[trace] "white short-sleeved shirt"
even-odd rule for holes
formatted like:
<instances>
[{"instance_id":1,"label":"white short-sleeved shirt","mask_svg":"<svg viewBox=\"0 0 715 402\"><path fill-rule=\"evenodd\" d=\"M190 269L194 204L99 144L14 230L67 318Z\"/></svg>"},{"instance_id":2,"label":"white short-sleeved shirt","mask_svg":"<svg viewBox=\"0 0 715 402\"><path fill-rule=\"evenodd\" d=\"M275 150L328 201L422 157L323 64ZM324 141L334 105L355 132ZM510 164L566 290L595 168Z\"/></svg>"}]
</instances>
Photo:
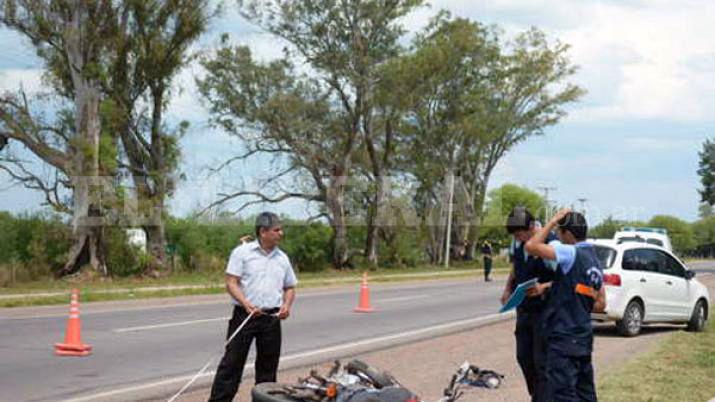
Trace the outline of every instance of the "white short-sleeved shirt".
<instances>
[{"instance_id":1,"label":"white short-sleeved shirt","mask_svg":"<svg viewBox=\"0 0 715 402\"><path fill-rule=\"evenodd\" d=\"M240 278L240 288L250 303L259 308L266 309L280 307L283 301L283 295L284 289L293 287L298 283L290 261L286 254L276 247L269 253L264 252L257 240L236 247L232 252L227 265L226 273ZM232 304L237 305L241 304L236 300L232 298Z\"/></svg>"}]
</instances>

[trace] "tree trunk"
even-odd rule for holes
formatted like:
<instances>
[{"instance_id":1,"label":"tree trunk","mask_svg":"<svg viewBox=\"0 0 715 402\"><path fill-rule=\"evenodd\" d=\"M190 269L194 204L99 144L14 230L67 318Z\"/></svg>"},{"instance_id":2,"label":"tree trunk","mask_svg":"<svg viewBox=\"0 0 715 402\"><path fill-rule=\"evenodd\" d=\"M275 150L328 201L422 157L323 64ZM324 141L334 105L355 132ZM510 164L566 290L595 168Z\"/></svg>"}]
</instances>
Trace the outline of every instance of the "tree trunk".
<instances>
[{"instance_id":1,"label":"tree trunk","mask_svg":"<svg viewBox=\"0 0 715 402\"><path fill-rule=\"evenodd\" d=\"M100 204L102 187L99 181L99 143L101 124L99 113L100 91L97 82L88 76L87 67L87 59L91 57L91 51L86 48L93 45L85 41L82 30L86 23L87 15L80 2L75 2L72 20L65 31L66 49L74 90L76 136L72 142L72 162L70 179L73 186L73 232L75 239L70 251L68 260L60 274L66 274L75 272L88 263L97 271L107 275L103 229Z\"/></svg>"},{"instance_id":2,"label":"tree trunk","mask_svg":"<svg viewBox=\"0 0 715 402\"><path fill-rule=\"evenodd\" d=\"M342 176L331 177L327 193L327 206L329 210L331 218L331 225L333 229L333 264L335 268L340 269L346 267L349 259L347 228L345 209L345 183L346 177Z\"/></svg>"},{"instance_id":3,"label":"tree trunk","mask_svg":"<svg viewBox=\"0 0 715 402\"><path fill-rule=\"evenodd\" d=\"M165 235L164 224L162 219L149 225L142 226L147 238L147 252L154 257L156 266L149 267L149 274L158 276L159 272L150 272L156 270L160 270L166 266L166 239Z\"/></svg>"},{"instance_id":4,"label":"tree trunk","mask_svg":"<svg viewBox=\"0 0 715 402\"><path fill-rule=\"evenodd\" d=\"M366 245L367 255L367 259L372 267L378 267L379 237L379 232L385 219L384 206L388 184L387 177L381 176L377 178L377 189L373 205L371 205L369 213L368 221Z\"/></svg>"}]
</instances>

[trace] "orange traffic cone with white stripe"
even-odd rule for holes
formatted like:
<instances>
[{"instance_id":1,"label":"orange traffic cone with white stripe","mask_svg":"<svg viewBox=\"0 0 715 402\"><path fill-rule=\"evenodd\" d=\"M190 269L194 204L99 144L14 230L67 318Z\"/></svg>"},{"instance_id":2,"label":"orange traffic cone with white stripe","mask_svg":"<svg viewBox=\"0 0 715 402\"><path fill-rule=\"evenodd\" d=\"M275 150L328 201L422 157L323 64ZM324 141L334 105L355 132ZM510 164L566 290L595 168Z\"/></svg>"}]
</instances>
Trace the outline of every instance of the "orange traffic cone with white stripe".
<instances>
[{"instance_id":1,"label":"orange traffic cone with white stripe","mask_svg":"<svg viewBox=\"0 0 715 402\"><path fill-rule=\"evenodd\" d=\"M67 323L64 343L55 343L55 354L62 356L86 356L90 354L92 347L89 345L81 343L81 325L79 307L79 291L73 288L71 296L70 311Z\"/></svg>"},{"instance_id":2,"label":"orange traffic cone with white stripe","mask_svg":"<svg viewBox=\"0 0 715 402\"><path fill-rule=\"evenodd\" d=\"M367 272L364 272L361 286L360 291L358 307L354 309L355 312L366 313L373 312L374 310L370 305L370 297L368 285L368 277Z\"/></svg>"}]
</instances>

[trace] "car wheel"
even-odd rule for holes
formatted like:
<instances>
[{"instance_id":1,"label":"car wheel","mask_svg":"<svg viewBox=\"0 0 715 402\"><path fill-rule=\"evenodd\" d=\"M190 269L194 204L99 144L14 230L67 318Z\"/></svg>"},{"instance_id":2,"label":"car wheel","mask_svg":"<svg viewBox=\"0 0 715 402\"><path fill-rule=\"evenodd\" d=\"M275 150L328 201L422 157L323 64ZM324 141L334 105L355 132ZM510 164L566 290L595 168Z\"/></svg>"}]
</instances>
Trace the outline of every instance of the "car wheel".
<instances>
[{"instance_id":1,"label":"car wheel","mask_svg":"<svg viewBox=\"0 0 715 402\"><path fill-rule=\"evenodd\" d=\"M641 329L643 321L643 308L639 301L633 300L628 303L622 319L616 322L617 330L620 335L628 337L632 337L638 335Z\"/></svg>"},{"instance_id":2,"label":"car wheel","mask_svg":"<svg viewBox=\"0 0 715 402\"><path fill-rule=\"evenodd\" d=\"M695 305L694 309L687 327L687 331L699 332L703 331L705 328L707 320L707 308L706 304L703 300L699 300Z\"/></svg>"},{"instance_id":3,"label":"car wheel","mask_svg":"<svg viewBox=\"0 0 715 402\"><path fill-rule=\"evenodd\" d=\"M285 384L268 382L257 384L251 391L252 402L298 402L297 400L285 394L281 393L281 390L284 389Z\"/></svg>"}]
</instances>

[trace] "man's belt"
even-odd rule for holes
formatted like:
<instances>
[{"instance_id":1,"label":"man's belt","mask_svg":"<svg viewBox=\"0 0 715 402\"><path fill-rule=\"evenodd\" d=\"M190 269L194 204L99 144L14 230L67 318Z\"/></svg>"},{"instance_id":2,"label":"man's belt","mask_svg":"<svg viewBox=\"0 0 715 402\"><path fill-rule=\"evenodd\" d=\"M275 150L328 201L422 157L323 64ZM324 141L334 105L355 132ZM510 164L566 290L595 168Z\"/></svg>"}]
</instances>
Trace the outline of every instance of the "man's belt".
<instances>
[{"instance_id":1,"label":"man's belt","mask_svg":"<svg viewBox=\"0 0 715 402\"><path fill-rule=\"evenodd\" d=\"M264 314L265 314L269 315L278 313L280 310L279 306L274 308L261 308L260 311ZM242 306L238 305L236 305L236 307L246 313L248 313L246 309Z\"/></svg>"},{"instance_id":2,"label":"man's belt","mask_svg":"<svg viewBox=\"0 0 715 402\"><path fill-rule=\"evenodd\" d=\"M578 294L593 298L594 300L597 299L598 293L599 292L592 287L584 284L578 283L575 288L575 292Z\"/></svg>"}]
</instances>

